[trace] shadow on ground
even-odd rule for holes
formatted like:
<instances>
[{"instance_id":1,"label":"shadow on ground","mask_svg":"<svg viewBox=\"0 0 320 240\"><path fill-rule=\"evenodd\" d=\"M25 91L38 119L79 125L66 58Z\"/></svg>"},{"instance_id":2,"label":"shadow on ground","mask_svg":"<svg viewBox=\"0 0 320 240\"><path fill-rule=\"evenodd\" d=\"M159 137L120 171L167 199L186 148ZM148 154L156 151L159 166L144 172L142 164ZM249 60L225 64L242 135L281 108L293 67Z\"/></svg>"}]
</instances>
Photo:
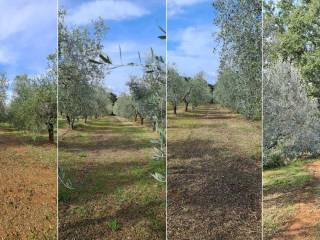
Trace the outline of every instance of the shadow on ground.
<instances>
[{"instance_id":1,"label":"shadow on ground","mask_svg":"<svg viewBox=\"0 0 320 240\"><path fill-rule=\"evenodd\" d=\"M234 135L232 126L236 123L240 127L244 126L248 128L246 121L239 116L215 105L200 108L193 113L182 113L176 117L171 115L169 118L168 141L168 239L215 239L219 240L230 239L261 239L261 218L260 214L261 206L261 169L260 162L259 155L255 150L247 154L235 147L234 139L227 139L226 135ZM249 133L247 137L248 142L252 140ZM181 125L186 129L179 127ZM190 124L192 128L188 128Z\"/></svg>"}]
</instances>

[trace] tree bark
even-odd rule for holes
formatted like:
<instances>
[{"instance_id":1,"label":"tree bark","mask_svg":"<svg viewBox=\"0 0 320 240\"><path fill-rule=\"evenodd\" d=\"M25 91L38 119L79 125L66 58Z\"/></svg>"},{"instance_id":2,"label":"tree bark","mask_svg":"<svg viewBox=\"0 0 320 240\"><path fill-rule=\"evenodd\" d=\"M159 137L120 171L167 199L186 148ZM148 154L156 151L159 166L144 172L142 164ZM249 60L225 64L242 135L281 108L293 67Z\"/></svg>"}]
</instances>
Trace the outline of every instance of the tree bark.
<instances>
[{"instance_id":1,"label":"tree bark","mask_svg":"<svg viewBox=\"0 0 320 240\"><path fill-rule=\"evenodd\" d=\"M136 123L137 119L138 115L139 114L135 113L134 120Z\"/></svg>"},{"instance_id":2,"label":"tree bark","mask_svg":"<svg viewBox=\"0 0 320 240\"><path fill-rule=\"evenodd\" d=\"M75 119L72 119L71 124L71 129L73 130L74 129L74 125Z\"/></svg>"},{"instance_id":3,"label":"tree bark","mask_svg":"<svg viewBox=\"0 0 320 240\"><path fill-rule=\"evenodd\" d=\"M153 131L156 131L156 122L153 122Z\"/></svg>"},{"instance_id":4,"label":"tree bark","mask_svg":"<svg viewBox=\"0 0 320 240\"><path fill-rule=\"evenodd\" d=\"M49 142L54 142L54 127L52 123L48 123L47 125L48 133Z\"/></svg>"},{"instance_id":5,"label":"tree bark","mask_svg":"<svg viewBox=\"0 0 320 240\"><path fill-rule=\"evenodd\" d=\"M185 102L185 112L188 112L188 107L189 103L187 102Z\"/></svg>"},{"instance_id":6,"label":"tree bark","mask_svg":"<svg viewBox=\"0 0 320 240\"><path fill-rule=\"evenodd\" d=\"M144 122L144 118L142 117L140 117L140 123L142 126Z\"/></svg>"},{"instance_id":7,"label":"tree bark","mask_svg":"<svg viewBox=\"0 0 320 240\"><path fill-rule=\"evenodd\" d=\"M69 116L66 116L67 121L68 123L70 129L71 127L71 121Z\"/></svg>"},{"instance_id":8,"label":"tree bark","mask_svg":"<svg viewBox=\"0 0 320 240\"><path fill-rule=\"evenodd\" d=\"M176 104L174 104L174 110L173 108L174 111L175 116L177 113L177 108Z\"/></svg>"}]
</instances>

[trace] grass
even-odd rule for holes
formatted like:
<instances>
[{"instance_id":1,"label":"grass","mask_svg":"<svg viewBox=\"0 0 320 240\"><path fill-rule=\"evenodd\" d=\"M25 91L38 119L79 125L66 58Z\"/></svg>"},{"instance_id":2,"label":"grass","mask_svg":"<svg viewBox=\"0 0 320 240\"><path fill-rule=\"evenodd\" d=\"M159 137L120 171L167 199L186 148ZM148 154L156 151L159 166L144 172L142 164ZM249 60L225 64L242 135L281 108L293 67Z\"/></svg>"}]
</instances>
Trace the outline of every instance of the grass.
<instances>
[{"instance_id":1,"label":"grass","mask_svg":"<svg viewBox=\"0 0 320 240\"><path fill-rule=\"evenodd\" d=\"M238 114L217 105L204 105L199 107L194 111L184 112L181 105L176 117L169 108L168 115L168 239L188 239L193 236L200 240L211 239L258 239L261 235L260 223L261 203L261 153L260 149L261 129L260 122L248 121Z\"/></svg>"},{"instance_id":2,"label":"grass","mask_svg":"<svg viewBox=\"0 0 320 240\"><path fill-rule=\"evenodd\" d=\"M120 228L120 223L115 219L113 219L106 222L106 223L109 228L114 232L119 230Z\"/></svg>"},{"instance_id":3,"label":"grass","mask_svg":"<svg viewBox=\"0 0 320 240\"><path fill-rule=\"evenodd\" d=\"M46 133L44 133L34 138L34 133L18 131L7 124L0 124L0 164L5 167L0 169L0 181L6 184L0 185L0 200L1 204L0 231L0 236L6 239L56 239L56 145L48 143Z\"/></svg>"},{"instance_id":4,"label":"grass","mask_svg":"<svg viewBox=\"0 0 320 240\"><path fill-rule=\"evenodd\" d=\"M300 188L311 181L313 177L312 176L309 171L304 168L305 165L309 163L309 161L296 161L291 164L287 166L264 171L264 191L268 192L268 190L274 190L276 189L280 191L291 191L295 189L299 189Z\"/></svg>"},{"instance_id":5,"label":"grass","mask_svg":"<svg viewBox=\"0 0 320 240\"><path fill-rule=\"evenodd\" d=\"M305 167L315 160L298 160L286 166L273 169L265 170L263 174L264 202L264 214L263 218L264 232L264 239L272 239L283 236L286 234L292 234L288 229L292 223L292 219L299 213L299 204L303 203L306 206L312 206L309 202L316 190L311 186L315 180L311 172ZM298 233L292 233L296 235L297 239L304 239L302 238L298 238ZM312 226L303 226L307 228Z\"/></svg>"},{"instance_id":6,"label":"grass","mask_svg":"<svg viewBox=\"0 0 320 240\"><path fill-rule=\"evenodd\" d=\"M165 162L152 161L153 147L150 140L158 137L148 128L139 126L120 118L110 116L101 119L88 121L88 123L78 122L75 129L64 134L60 142L59 164L64 169L66 176L71 180L74 190L67 189L59 184L59 216L60 226L59 231L60 235L59 239L104 239L105 235L112 239L125 239L129 237L133 239L163 239L165 235L165 185L154 180L150 174L154 172L164 172ZM60 131L65 132L66 128Z\"/></svg>"}]
</instances>

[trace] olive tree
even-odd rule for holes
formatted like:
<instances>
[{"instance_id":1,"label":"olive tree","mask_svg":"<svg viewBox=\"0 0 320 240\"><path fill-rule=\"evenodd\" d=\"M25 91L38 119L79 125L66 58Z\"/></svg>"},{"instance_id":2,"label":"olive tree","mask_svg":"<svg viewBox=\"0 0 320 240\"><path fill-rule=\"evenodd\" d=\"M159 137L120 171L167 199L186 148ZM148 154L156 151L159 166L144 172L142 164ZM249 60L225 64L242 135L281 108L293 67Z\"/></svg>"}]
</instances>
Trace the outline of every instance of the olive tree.
<instances>
[{"instance_id":1,"label":"olive tree","mask_svg":"<svg viewBox=\"0 0 320 240\"><path fill-rule=\"evenodd\" d=\"M100 116L111 115L113 110L112 111L113 108L112 93L103 87L101 86L95 86L94 91L94 105L93 110L94 108L94 115L96 118Z\"/></svg>"},{"instance_id":2,"label":"olive tree","mask_svg":"<svg viewBox=\"0 0 320 240\"><path fill-rule=\"evenodd\" d=\"M167 87L167 91L168 97L167 95L168 100L172 105L174 114L177 114L177 108L180 103L181 103L185 93L184 86L185 88L185 79L181 76L179 74L175 67L171 66L169 68L168 66Z\"/></svg>"},{"instance_id":3,"label":"olive tree","mask_svg":"<svg viewBox=\"0 0 320 240\"><path fill-rule=\"evenodd\" d=\"M92 64L89 60L95 58L101 54L103 49L102 40L105 32L105 28L103 20L99 19L93 23L93 31L90 30L89 26L83 27L73 26L75 27L69 27L64 23L65 11L61 10L59 12L59 37L58 41L59 85L59 111L64 114L71 128L73 128L76 119L82 117L86 118L91 113L92 107L92 100L95 92L93 87L97 82L101 82L104 77L104 70L102 64Z\"/></svg>"},{"instance_id":4,"label":"olive tree","mask_svg":"<svg viewBox=\"0 0 320 240\"><path fill-rule=\"evenodd\" d=\"M9 106L9 112L10 122L18 129L31 131L35 133L39 133L42 130L46 129L48 133L49 142L54 142L54 127L56 123L57 104L56 103L56 82L57 77L54 71L49 70L44 74L30 78L26 75L18 75L14 80L14 89L13 98Z\"/></svg>"},{"instance_id":5,"label":"olive tree","mask_svg":"<svg viewBox=\"0 0 320 240\"><path fill-rule=\"evenodd\" d=\"M277 166L285 163L296 157L303 155L311 155L320 154L320 144L319 140L320 132L320 117L317 109L317 105L314 98L308 97L305 86L301 80L301 75L297 69L290 63L279 61L265 70L264 76L264 122L263 126L264 148L264 166Z\"/></svg>"},{"instance_id":6,"label":"olive tree","mask_svg":"<svg viewBox=\"0 0 320 240\"><path fill-rule=\"evenodd\" d=\"M114 106L113 110L116 115L130 119L131 118L137 118L137 113L136 109L132 100L132 97L127 94L123 93L121 94L120 94L115 103Z\"/></svg>"},{"instance_id":7,"label":"olive tree","mask_svg":"<svg viewBox=\"0 0 320 240\"><path fill-rule=\"evenodd\" d=\"M0 73L0 122L4 120L5 118L6 103L7 93L8 82L7 77L5 73Z\"/></svg>"},{"instance_id":8,"label":"olive tree","mask_svg":"<svg viewBox=\"0 0 320 240\"><path fill-rule=\"evenodd\" d=\"M215 90L216 100L225 104L240 113L251 119L256 119L261 118L261 86L262 82L261 77L262 53L261 49L262 43L261 35L262 17L262 2L259 0L246 1L238 0L214 0L213 5L217 12L214 21L219 30L216 36L221 44L219 73L218 77L217 86ZM227 99L231 91L234 99Z\"/></svg>"},{"instance_id":9,"label":"olive tree","mask_svg":"<svg viewBox=\"0 0 320 240\"><path fill-rule=\"evenodd\" d=\"M199 72L194 78L193 77L191 82L190 101L193 109L198 106L209 102L211 97L210 90L208 83L205 79L204 77L204 73L203 72Z\"/></svg>"}]
</instances>

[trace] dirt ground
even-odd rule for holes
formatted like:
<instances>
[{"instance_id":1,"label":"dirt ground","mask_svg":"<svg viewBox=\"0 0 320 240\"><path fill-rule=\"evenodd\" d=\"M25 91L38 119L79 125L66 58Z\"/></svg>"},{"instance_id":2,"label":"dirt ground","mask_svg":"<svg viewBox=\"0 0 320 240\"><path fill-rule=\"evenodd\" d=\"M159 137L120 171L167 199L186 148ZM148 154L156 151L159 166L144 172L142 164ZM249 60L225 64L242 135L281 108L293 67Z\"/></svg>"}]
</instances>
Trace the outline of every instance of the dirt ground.
<instances>
[{"instance_id":1,"label":"dirt ground","mask_svg":"<svg viewBox=\"0 0 320 240\"><path fill-rule=\"evenodd\" d=\"M0 214L0 239L12 240L23 239L56 239L56 146L53 144L49 144L42 138L34 142L29 135L22 135L10 128L0 128L0 135Z\"/></svg>"},{"instance_id":2,"label":"dirt ground","mask_svg":"<svg viewBox=\"0 0 320 240\"><path fill-rule=\"evenodd\" d=\"M102 119L92 120L86 124L78 123L75 130L67 131L64 127L60 130L59 153L59 164L64 170L67 176L71 181L73 189L68 189L59 184L59 239L94 240L118 240L130 239L135 240L145 239L156 240L165 239L165 184L159 183L151 177L151 173L164 170L164 162L152 162L153 147L150 141L158 136L150 129L117 117L110 116Z\"/></svg>"},{"instance_id":3,"label":"dirt ground","mask_svg":"<svg viewBox=\"0 0 320 240\"><path fill-rule=\"evenodd\" d=\"M288 181L288 184L281 186L281 184L276 185L272 188L266 191L265 198L266 217L268 216L271 206L277 206L278 209L274 209L274 212L282 213L283 217L277 215L273 216L274 220L272 220L278 224L275 228L274 234L269 234L267 233L265 239L282 240L316 240L320 239L320 160L311 160L301 164L301 168L295 175L291 174L296 181ZM306 180L296 180L303 175L301 174L308 174ZM281 209L289 208L293 210L289 212ZM284 175L281 179L285 179Z\"/></svg>"},{"instance_id":4,"label":"dirt ground","mask_svg":"<svg viewBox=\"0 0 320 240\"><path fill-rule=\"evenodd\" d=\"M186 113L181 111L175 116L169 111L168 117L168 239L181 240L239 240L261 239L261 162L260 155L261 131L260 122L249 122L242 117L216 105L201 106L195 111Z\"/></svg>"}]
</instances>

